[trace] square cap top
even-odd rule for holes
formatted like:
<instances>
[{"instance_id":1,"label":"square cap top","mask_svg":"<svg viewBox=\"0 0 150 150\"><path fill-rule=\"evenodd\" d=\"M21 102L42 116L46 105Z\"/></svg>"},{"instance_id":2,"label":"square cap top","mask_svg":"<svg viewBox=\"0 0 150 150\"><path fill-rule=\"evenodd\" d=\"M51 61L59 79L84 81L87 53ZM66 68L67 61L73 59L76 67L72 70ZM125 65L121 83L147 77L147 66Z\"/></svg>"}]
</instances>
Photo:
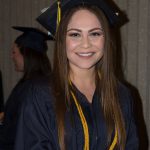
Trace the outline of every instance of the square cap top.
<instances>
[{"instance_id":1,"label":"square cap top","mask_svg":"<svg viewBox=\"0 0 150 150\"><path fill-rule=\"evenodd\" d=\"M46 41L51 39L51 37L47 34L43 32L36 28L29 27L13 26L12 28L19 31L24 32L21 35L16 38L15 42L18 43L22 46L27 47L25 48L30 48L40 52L43 52L47 50L47 45Z\"/></svg>"},{"instance_id":2,"label":"square cap top","mask_svg":"<svg viewBox=\"0 0 150 150\"><path fill-rule=\"evenodd\" d=\"M50 32L51 36L54 37L56 31L57 25L57 16L58 2L62 3L61 4L61 14L63 15L65 11L79 5L94 5L96 6L103 11L105 15L108 20L108 21L111 26L115 26L119 20L119 17L115 10L107 3L103 0L62 0L54 2L52 6L44 10L42 14L36 18L37 21Z\"/></svg>"}]
</instances>

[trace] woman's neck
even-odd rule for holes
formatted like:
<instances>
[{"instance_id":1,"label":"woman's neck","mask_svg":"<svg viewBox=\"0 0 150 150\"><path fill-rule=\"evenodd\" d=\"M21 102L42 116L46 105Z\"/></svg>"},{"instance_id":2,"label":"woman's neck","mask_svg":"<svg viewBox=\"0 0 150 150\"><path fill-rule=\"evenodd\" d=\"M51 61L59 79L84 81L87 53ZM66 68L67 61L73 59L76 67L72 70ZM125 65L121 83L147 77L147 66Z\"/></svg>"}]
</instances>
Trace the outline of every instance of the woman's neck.
<instances>
[{"instance_id":1,"label":"woman's neck","mask_svg":"<svg viewBox=\"0 0 150 150\"><path fill-rule=\"evenodd\" d=\"M93 70L85 70L75 71L71 70L70 73L70 78L73 83L78 89L80 92L84 94L90 103L92 102L92 100L95 90L96 86L95 88L95 71Z\"/></svg>"}]
</instances>

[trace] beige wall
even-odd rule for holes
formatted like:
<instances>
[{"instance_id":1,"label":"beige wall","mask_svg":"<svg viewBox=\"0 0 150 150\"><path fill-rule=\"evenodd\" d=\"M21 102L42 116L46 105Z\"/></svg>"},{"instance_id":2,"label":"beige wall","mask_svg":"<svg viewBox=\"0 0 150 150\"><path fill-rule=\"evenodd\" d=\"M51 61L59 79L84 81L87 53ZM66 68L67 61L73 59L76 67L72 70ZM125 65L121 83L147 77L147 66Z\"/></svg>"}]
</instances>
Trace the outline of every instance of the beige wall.
<instances>
[{"instance_id":1,"label":"beige wall","mask_svg":"<svg viewBox=\"0 0 150 150\"><path fill-rule=\"evenodd\" d=\"M150 109L149 111L150 103L150 57L150 41L149 43L150 35L150 0L116 0L117 5L126 13L129 19L129 22L121 28L122 42L121 46L122 60L123 71L127 80L130 84L131 90L133 94L135 103L135 108L138 126L140 129L140 137L143 137L142 144L142 150L146 150L146 128L144 127L144 123L142 119L142 114L144 114L144 119L146 123L147 128L147 132L150 136ZM40 15L40 10L45 7L49 5L54 1L51 0L0 0L0 69L2 70L5 100L6 100L11 90L19 78L20 75L14 72L13 65L10 59L10 54L11 44L17 35L16 31L12 30L11 26L15 25L26 26L34 26L42 28L35 20L36 16ZM49 55L51 58L52 49L51 42L49 45L50 50ZM120 68L117 69L120 70Z\"/></svg>"}]
</instances>

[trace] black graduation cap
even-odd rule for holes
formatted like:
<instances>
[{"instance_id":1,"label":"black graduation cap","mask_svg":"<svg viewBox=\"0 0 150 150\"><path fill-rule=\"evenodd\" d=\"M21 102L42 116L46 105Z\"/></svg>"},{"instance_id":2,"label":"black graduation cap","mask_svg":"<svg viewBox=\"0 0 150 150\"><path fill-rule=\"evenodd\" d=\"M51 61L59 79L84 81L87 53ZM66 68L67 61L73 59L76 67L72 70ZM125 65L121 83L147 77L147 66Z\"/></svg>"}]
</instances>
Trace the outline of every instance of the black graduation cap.
<instances>
[{"instance_id":1,"label":"black graduation cap","mask_svg":"<svg viewBox=\"0 0 150 150\"><path fill-rule=\"evenodd\" d=\"M61 15L63 15L65 11L69 9L78 5L95 5L99 7L104 13L108 20L111 26L115 26L117 23L119 19L119 15L106 1L102 0L61 0L59 1L61 4ZM57 17L58 5L58 1L54 2L52 6L44 10L44 11L40 16L36 18L37 21L49 31L52 37L54 37L56 31L57 25Z\"/></svg>"},{"instance_id":2,"label":"black graduation cap","mask_svg":"<svg viewBox=\"0 0 150 150\"><path fill-rule=\"evenodd\" d=\"M36 28L29 27L13 26L12 28L19 31L24 32L21 35L16 38L15 42L20 44L25 47L33 49L40 52L43 52L47 50L47 45L46 41L49 40L53 39L45 33Z\"/></svg>"}]
</instances>

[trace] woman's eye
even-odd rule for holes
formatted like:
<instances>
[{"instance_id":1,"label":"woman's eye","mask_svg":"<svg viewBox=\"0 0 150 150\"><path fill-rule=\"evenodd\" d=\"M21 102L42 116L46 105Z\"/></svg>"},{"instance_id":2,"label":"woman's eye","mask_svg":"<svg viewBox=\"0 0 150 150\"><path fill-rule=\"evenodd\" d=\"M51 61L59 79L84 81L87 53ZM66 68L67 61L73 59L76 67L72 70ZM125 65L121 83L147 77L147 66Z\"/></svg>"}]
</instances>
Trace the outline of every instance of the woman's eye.
<instances>
[{"instance_id":1,"label":"woman's eye","mask_svg":"<svg viewBox=\"0 0 150 150\"><path fill-rule=\"evenodd\" d=\"M80 37L80 34L78 33L69 33L68 35L71 37Z\"/></svg>"},{"instance_id":2,"label":"woman's eye","mask_svg":"<svg viewBox=\"0 0 150 150\"><path fill-rule=\"evenodd\" d=\"M100 36L104 33L100 32L93 32L89 34L92 36Z\"/></svg>"}]
</instances>

